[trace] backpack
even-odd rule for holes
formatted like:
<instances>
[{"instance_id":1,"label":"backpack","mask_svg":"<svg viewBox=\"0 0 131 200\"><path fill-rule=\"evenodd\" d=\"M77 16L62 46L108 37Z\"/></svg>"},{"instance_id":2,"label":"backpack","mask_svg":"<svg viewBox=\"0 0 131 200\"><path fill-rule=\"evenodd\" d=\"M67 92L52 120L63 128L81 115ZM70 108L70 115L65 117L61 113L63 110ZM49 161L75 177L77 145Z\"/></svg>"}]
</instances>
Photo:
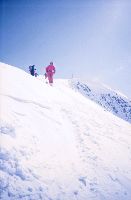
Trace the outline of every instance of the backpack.
<instances>
[{"instance_id":1,"label":"backpack","mask_svg":"<svg viewBox=\"0 0 131 200\"><path fill-rule=\"evenodd\" d=\"M29 66L29 71L33 70L32 69L32 66Z\"/></svg>"}]
</instances>

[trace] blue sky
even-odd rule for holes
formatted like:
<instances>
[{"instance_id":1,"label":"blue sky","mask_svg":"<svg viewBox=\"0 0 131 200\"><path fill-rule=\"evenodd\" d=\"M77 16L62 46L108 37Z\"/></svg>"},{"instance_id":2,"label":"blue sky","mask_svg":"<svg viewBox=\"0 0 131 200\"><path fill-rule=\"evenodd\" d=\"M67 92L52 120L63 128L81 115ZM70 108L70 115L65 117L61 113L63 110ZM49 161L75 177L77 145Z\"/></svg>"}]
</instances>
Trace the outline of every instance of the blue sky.
<instances>
[{"instance_id":1,"label":"blue sky","mask_svg":"<svg viewBox=\"0 0 131 200\"><path fill-rule=\"evenodd\" d=\"M28 66L35 63L38 73L44 73L44 67L48 65L50 61L54 61L57 71L55 78L71 78L72 74L76 77L98 80L107 84L112 87L121 91L130 97L131 97L131 22L131 0L50 0L0 0L0 61L9 64L16 66L28 71Z\"/></svg>"}]
</instances>

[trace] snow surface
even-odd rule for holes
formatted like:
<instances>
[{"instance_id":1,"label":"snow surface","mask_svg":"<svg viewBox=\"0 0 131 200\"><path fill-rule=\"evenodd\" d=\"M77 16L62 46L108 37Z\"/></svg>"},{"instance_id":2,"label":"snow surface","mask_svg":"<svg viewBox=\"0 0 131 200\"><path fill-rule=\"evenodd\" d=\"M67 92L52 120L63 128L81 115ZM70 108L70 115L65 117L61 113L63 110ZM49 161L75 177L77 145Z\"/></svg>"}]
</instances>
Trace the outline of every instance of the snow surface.
<instances>
[{"instance_id":1,"label":"snow surface","mask_svg":"<svg viewBox=\"0 0 131 200\"><path fill-rule=\"evenodd\" d=\"M82 94L95 102L100 105L108 111L112 112L112 113L121 118L131 123L131 100L123 94L118 91L113 90L108 86L99 82L94 81L90 81L78 79L72 79L70 82L71 87L76 90L80 92Z\"/></svg>"},{"instance_id":2,"label":"snow surface","mask_svg":"<svg viewBox=\"0 0 131 200\"><path fill-rule=\"evenodd\" d=\"M44 77L40 77L36 78L17 68L1 63L0 64L0 127L0 199L5 200L16 200L20 199L25 200L131 200L131 124L106 111L99 105L87 98L77 91L73 90L69 80L54 80L54 86L52 87L45 83Z\"/></svg>"}]
</instances>

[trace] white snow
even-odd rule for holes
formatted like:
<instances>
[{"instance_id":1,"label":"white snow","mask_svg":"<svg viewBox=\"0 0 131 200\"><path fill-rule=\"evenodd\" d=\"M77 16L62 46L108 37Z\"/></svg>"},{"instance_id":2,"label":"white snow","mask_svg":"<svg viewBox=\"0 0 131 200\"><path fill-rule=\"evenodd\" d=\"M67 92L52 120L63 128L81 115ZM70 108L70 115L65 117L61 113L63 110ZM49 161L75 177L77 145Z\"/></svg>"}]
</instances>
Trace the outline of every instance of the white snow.
<instances>
[{"instance_id":1,"label":"white snow","mask_svg":"<svg viewBox=\"0 0 131 200\"><path fill-rule=\"evenodd\" d=\"M131 102L128 97L127 97L120 92L112 89L108 86L99 82L94 81L90 81L78 79L74 79L70 80L70 86L77 91L78 91L85 96L100 105L105 109L108 111L112 112L115 115L131 123Z\"/></svg>"},{"instance_id":2,"label":"white snow","mask_svg":"<svg viewBox=\"0 0 131 200\"><path fill-rule=\"evenodd\" d=\"M106 111L97 104L84 96L80 93L72 89L69 80L55 79L53 87L45 83L44 77L40 77L36 78L17 68L1 63L0 64L0 143L1 147L0 152L0 199L5 200L16 200L20 199L25 200L107 200L131 200L131 124Z\"/></svg>"}]
</instances>

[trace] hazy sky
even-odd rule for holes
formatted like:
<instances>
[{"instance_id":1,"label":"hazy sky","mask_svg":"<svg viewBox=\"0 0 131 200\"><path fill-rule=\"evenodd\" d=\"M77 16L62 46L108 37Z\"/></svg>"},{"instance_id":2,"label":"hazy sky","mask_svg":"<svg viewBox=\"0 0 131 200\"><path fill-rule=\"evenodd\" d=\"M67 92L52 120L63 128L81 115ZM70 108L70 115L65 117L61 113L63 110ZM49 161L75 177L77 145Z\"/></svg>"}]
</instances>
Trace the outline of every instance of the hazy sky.
<instances>
[{"instance_id":1,"label":"hazy sky","mask_svg":"<svg viewBox=\"0 0 131 200\"><path fill-rule=\"evenodd\" d=\"M131 0L0 0L0 61L19 67L27 71L29 65L35 64L39 74L44 72L41 68L48 65L50 61L53 61L57 70L55 78L71 78L72 74L76 77L99 80L114 88L119 90L131 97Z\"/></svg>"}]
</instances>

